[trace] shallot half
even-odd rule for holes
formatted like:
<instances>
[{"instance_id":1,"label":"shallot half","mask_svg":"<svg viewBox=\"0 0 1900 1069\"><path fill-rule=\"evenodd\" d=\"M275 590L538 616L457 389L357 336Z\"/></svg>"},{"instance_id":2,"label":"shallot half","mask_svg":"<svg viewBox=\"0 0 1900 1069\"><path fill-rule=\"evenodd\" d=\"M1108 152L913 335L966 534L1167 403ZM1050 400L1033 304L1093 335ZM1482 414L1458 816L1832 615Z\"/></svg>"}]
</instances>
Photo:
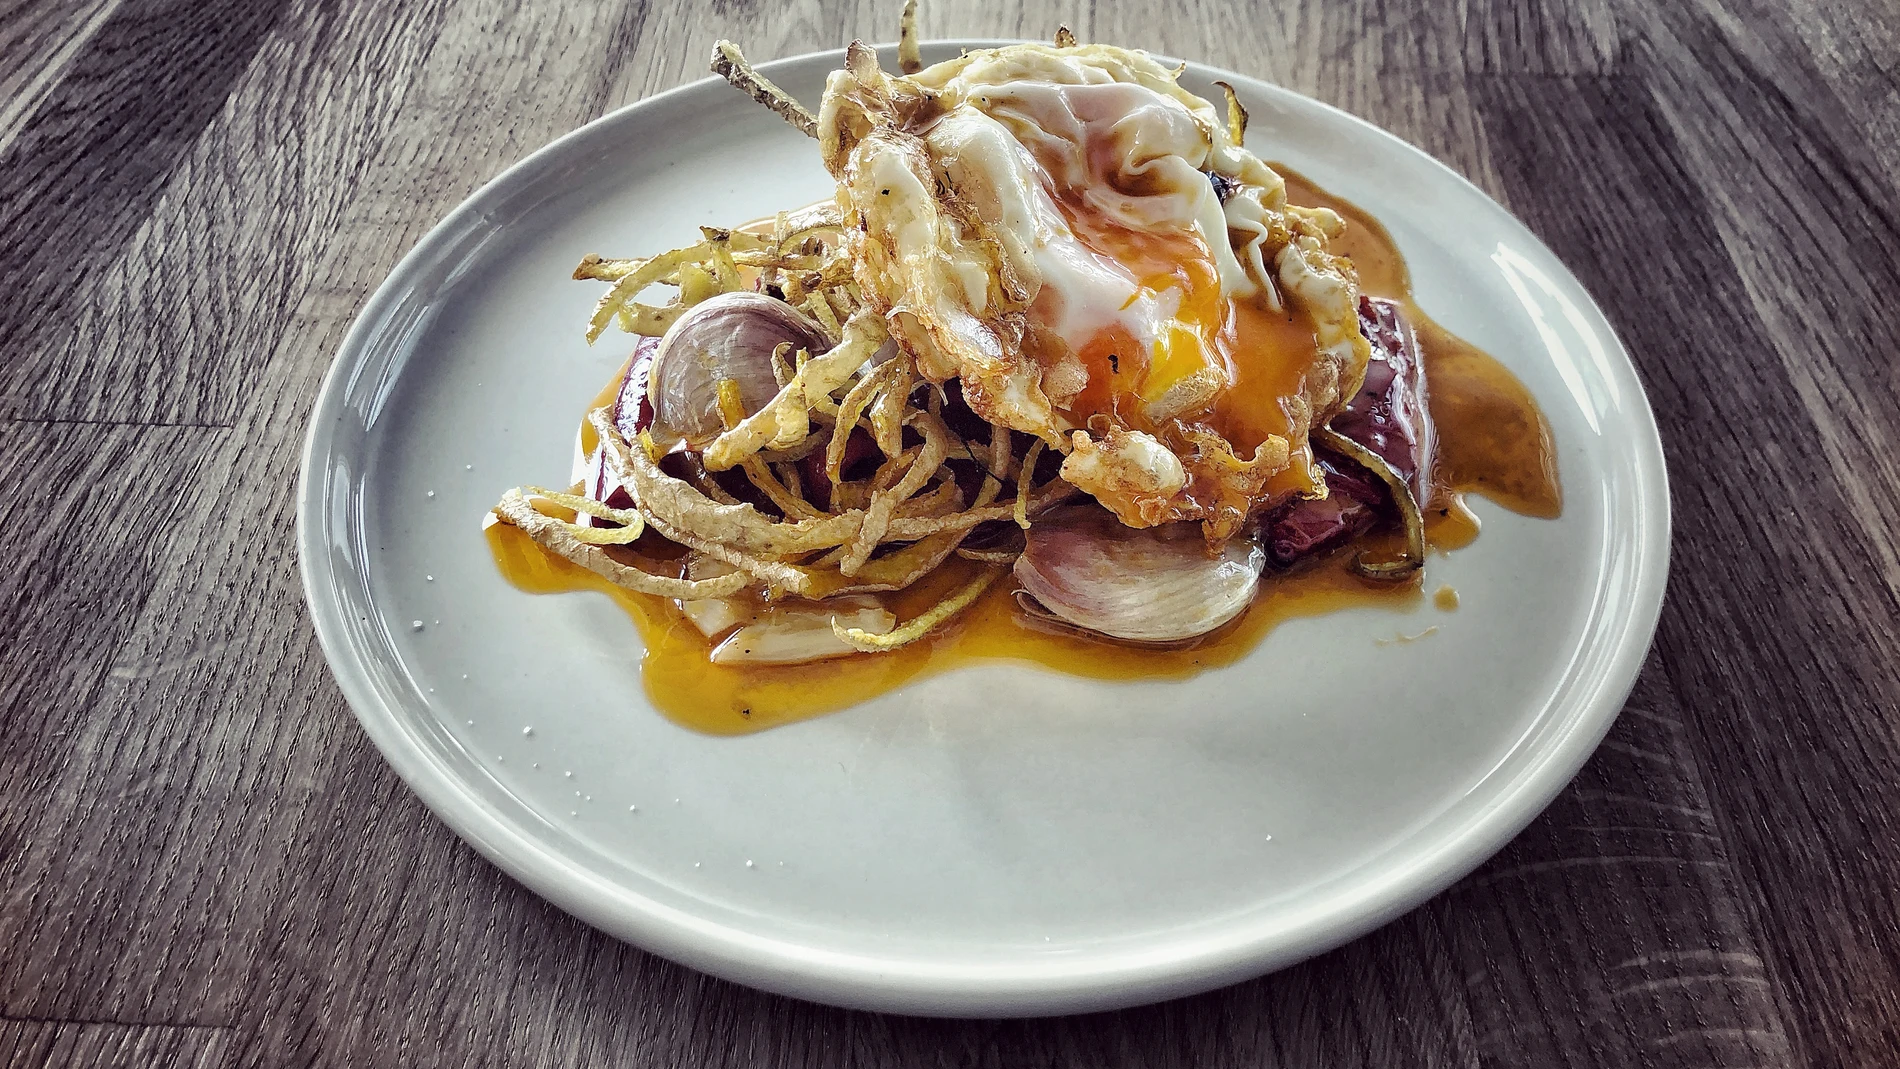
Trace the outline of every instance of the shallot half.
<instances>
[{"instance_id":1,"label":"shallot half","mask_svg":"<svg viewBox=\"0 0 1900 1069\"><path fill-rule=\"evenodd\" d=\"M691 448L702 448L725 430L719 404L719 383L731 380L737 387L739 400L747 415L763 409L779 391L773 368L774 351L783 343L813 355L829 350L831 343L820 325L784 301L748 290L720 294L690 308L667 331L654 354L647 387L653 413L651 432L656 443L666 449L683 441Z\"/></svg>"},{"instance_id":2,"label":"shallot half","mask_svg":"<svg viewBox=\"0 0 1900 1069\"><path fill-rule=\"evenodd\" d=\"M1015 575L1023 588L1054 615L1075 626L1125 640L1162 643L1182 641L1206 634L1238 616L1253 599L1266 560L1262 548L1250 538L1236 537L1211 556L1197 523L1172 523L1150 528L1130 528L1096 505L1057 508L1037 519L1027 532L1025 549L1015 563Z\"/></svg>"}]
</instances>

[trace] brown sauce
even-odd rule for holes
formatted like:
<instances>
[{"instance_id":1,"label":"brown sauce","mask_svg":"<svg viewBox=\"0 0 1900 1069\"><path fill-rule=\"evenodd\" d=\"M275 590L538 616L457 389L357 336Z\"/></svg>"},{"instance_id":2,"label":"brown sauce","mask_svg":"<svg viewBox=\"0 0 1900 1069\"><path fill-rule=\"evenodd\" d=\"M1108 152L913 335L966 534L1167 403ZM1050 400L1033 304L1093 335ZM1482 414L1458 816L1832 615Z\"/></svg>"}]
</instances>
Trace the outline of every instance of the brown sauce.
<instances>
[{"instance_id":1,"label":"brown sauce","mask_svg":"<svg viewBox=\"0 0 1900 1069\"><path fill-rule=\"evenodd\" d=\"M646 649L642 667L647 697L667 716L686 727L716 735L742 734L821 715L893 690L914 678L984 661L1012 661L1097 679L1183 678L1237 661L1282 622L1366 604L1409 610L1425 602L1420 582L1381 586L1356 579L1345 564L1358 548L1376 556L1398 546L1396 536L1380 535L1287 576L1268 576L1251 607L1233 622L1187 646L1164 649L1135 647L1048 628L1019 613L1007 575L935 636L898 650L788 666L718 665L709 660L711 646L669 600L630 592L544 551L511 525L495 522L485 532L499 570L517 587L535 593L593 590L612 596L637 623ZM1439 437L1438 492L1427 506L1427 533L1434 550L1445 552L1469 544L1478 534L1477 518L1463 506L1463 494L1477 492L1518 513L1553 519L1562 510L1554 447L1548 424L1524 385L1491 357L1433 324L1412 302L1406 266L1383 227L1352 205L1328 194L1278 166L1294 203L1334 208L1350 223L1336 249L1354 258L1365 293L1401 300L1424 353L1430 406ZM984 566L954 559L912 588L881 596L900 621L915 617ZM1433 599L1440 608L1454 608L1457 600L1442 590ZM610 403L618 387L618 377L594 403ZM583 447L591 447L592 428L583 429Z\"/></svg>"}]
</instances>

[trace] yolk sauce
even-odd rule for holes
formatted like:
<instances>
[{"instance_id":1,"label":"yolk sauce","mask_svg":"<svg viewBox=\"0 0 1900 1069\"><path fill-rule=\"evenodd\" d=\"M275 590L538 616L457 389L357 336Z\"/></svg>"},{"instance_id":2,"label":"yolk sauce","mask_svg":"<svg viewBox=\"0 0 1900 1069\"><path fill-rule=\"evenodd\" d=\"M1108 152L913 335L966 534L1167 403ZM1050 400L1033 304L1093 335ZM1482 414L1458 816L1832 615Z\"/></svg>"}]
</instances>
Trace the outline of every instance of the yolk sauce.
<instances>
[{"instance_id":1,"label":"yolk sauce","mask_svg":"<svg viewBox=\"0 0 1900 1069\"><path fill-rule=\"evenodd\" d=\"M1059 202L1072 229L1090 248L1128 267L1145 293L1174 296L1179 305L1171 318L1151 326L1156 339L1143 346L1122 325L1109 328L1083 343L1076 354L1089 373L1089 385L1062 411L1072 424L1086 427L1097 414L1107 416L1112 424L1152 432L1143 405L1161 398L1170 388L1210 365L1220 367L1227 384L1202 419L1244 459L1271 436L1288 437L1293 421L1288 407L1303 395L1304 382L1318 351L1317 333L1307 311L1290 303L1278 313L1251 300L1223 297L1215 260L1201 239L1193 233L1161 234L1128 230L1065 200ZM1312 479L1304 455L1267 485L1271 494L1309 487Z\"/></svg>"}]
</instances>

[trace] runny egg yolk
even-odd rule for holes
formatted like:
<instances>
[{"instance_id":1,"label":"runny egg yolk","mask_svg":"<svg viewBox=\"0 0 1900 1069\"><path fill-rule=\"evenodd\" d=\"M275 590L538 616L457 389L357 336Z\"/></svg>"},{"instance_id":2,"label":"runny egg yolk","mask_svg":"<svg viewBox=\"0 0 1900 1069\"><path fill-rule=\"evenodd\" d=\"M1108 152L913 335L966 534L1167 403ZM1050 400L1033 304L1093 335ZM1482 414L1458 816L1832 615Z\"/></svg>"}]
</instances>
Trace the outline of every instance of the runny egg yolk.
<instances>
[{"instance_id":1,"label":"runny egg yolk","mask_svg":"<svg viewBox=\"0 0 1900 1069\"><path fill-rule=\"evenodd\" d=\"M1319 354L1319 342L1309 314L1292 305L1276 312L1252 296L1224 297L1215 263L1197 232L1178 230L1136 230L1113 223L1070 203L1062 203L1063 213L1079 239L1097 253L1122 265L1137 281L1139 292L1128 304L1174 311L1145 322L1111 324L1069 343L1088 372L1088 382L1062 412L1074 426L1089 427L1092 416L1106 416L1113 425L1155 433L1147 408L1182 382L1211 366L1219 370L1225 383L1204 410L1180 413L1182 421L1203 423L1226 439L1243 459L1270 435L1288 436L1294 424L1287 407L1301 396L1304 376ZM1294 488L1306 482L1305 464L1297 463L1269 484L1269 491Z\"/></svg>"}]
</instances>

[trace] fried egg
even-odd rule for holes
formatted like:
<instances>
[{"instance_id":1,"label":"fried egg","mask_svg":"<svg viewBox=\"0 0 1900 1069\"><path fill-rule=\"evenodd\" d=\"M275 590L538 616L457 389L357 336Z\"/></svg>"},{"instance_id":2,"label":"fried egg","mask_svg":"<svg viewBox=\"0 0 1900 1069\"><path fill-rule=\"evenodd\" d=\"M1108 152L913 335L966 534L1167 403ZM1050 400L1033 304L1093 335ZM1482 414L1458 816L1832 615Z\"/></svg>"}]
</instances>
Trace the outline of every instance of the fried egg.
<instances>
[{"instance_id":1,"label":"fried egg","mask_svg":"<svg viewBox=\"0 0 1900 1069\"><path fill-rule=\"evenodd\" d=\"M1212 543L1226 540L1255 512L1292 495L1324 496L1325 482L1313 464L1307 435L1357 390L1370 351L1358 328L1356 279L1349 263L1326 250L1343 223L1330 211L1289 206L1281 177L1235 142L1211 103L1179 87L1174 73L1143 53L1104 46L1020 45L974 52L903 78L884 73L868 49L854 48L845 69L831 75L818 121L821 141L856 248L858 286L927 379L959 379L970 407L993 424L1036 435L1067 455L1061 473L1133 527L1197 519Z\"/></svg>"}]
</instances>

